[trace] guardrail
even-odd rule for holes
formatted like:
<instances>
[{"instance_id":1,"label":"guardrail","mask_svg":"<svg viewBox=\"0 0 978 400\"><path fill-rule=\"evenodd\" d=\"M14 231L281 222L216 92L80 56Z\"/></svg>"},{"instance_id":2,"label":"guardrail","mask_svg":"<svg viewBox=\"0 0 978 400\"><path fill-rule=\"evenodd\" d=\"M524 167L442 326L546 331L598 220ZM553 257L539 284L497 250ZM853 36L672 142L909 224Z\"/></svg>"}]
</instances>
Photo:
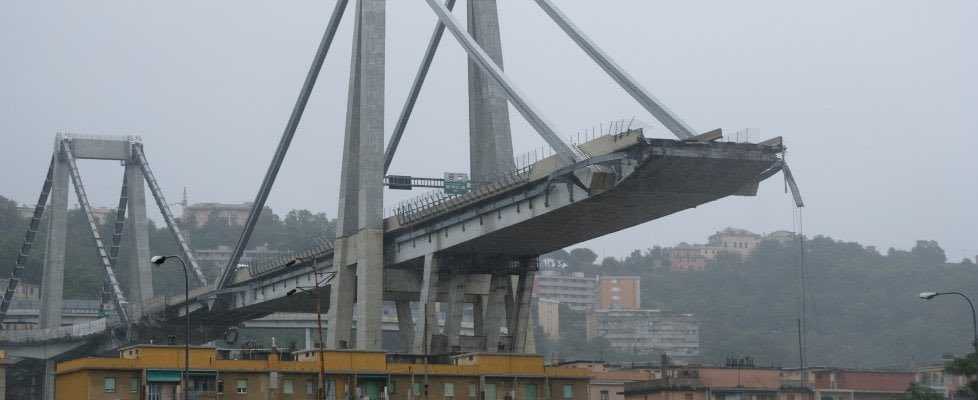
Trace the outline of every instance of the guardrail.
<instances>
[{"instance_id":1,"label":"guardrail","mask_svg":"<svg viewBox=\"0 0 978 400\"><path fill-rule=\"evenodd\" d=\"M24 344L28 343L41 342L56 340L76 340L102 333L109 329L109 321L106 317L95 320L69 326L41 329L14 331L8 330L0 331L0 342L13 343L20 343Z\"/></svg>"}]
</instances>

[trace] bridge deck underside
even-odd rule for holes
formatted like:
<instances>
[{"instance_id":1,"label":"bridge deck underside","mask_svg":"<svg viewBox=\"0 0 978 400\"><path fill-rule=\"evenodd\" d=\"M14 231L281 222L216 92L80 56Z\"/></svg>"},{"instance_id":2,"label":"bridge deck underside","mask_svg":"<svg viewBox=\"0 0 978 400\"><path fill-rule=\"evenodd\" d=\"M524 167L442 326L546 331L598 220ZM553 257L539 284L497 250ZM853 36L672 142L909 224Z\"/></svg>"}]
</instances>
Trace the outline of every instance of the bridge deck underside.
<instances>
[{"instance_id":1,"label":"bridge deck underside","mask_svg":"<svg viewBox=\"0 0 978 400\"><path fill-rule=\"evenodd\" d=\"M735 158L701 158L685 156L662 156L652 158L613 189L510 227L505 228L446 250L451 253L472 254L539 255L659 218L731 195L748 185L756 183L759 175L775 162L774 157L756 160Z\"/></svg>"},{"instance_id":2,"label":"bridge deck underside","mask_svg":"<svg viewBox=\"0 0 978 400\"><path fill-rule=\"evenodd\" d=\"M316 298L309 292L299 292L292 296L271 297L267 300L250 304L244 307L225 309L208 309L204 307L193 310L191 317L193 326L208 329L211 336L222 333L227 327L236 326L242 322L264 317L273 313L314 313L316 309ZM151 325L153 329L171 330L179 334L186 322L184 313L176 314L177 307L169 307L169 312L164 320ZM319 289L321 301L321 309L324 314L329 306L329 287Z\"/></svg>"}]
</instances>

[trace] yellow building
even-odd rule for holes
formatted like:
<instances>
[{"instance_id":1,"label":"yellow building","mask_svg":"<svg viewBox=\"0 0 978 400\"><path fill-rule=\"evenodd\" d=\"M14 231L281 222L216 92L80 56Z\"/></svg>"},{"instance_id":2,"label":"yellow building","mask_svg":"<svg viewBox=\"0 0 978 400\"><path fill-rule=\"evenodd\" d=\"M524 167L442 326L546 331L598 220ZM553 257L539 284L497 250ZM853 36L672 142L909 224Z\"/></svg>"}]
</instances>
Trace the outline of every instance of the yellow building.
<instances>
[{"instance_id":1,"label":"yellow building","mask_svg":"<svg viewBox=\"0 0 978 400\"><path fill-rule=\"evenodd\" d=\"M426 357L365 351L325 351L326 390L330 399L378 399L523 400L587 400L588 370L545 366L542 356L529 355L476 353L441 357ZM319 351L284 353L259 350L228 350L209 347L192 347L190 358L190 377L191 399L276 400L314 399L318 388ZM180 384L184 350L181 346L139 345L121 349L119 358L84 358L58 363L56 375L56 398L60 400L89 399L135 399L166 400L182 398Z\"/></svg>"}]
</instances>

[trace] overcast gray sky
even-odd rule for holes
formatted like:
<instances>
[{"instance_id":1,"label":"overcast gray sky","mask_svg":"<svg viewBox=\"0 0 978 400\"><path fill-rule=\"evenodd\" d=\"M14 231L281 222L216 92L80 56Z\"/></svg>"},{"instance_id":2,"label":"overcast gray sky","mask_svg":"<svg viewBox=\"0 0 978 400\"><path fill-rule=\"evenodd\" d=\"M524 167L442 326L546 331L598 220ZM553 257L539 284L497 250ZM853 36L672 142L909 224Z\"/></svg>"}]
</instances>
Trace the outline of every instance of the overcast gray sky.
<instances>
[{"instance_id":1,"label":"overcast gray sky","mask_svg":"<svg viewBox=\"0 0 978 400\"><path fill-rule=\"evenodd\" d=\"M937 239L954 259L978 254L978 169L974 156L978 143L978 57L975 46L978 1L730 1L558 0L563 11L655 95L698 130L754 128L760 139L782 135L790 149L788 157L808 204L805 214L805 231L885 247L910 248L916 239ZM0 160L0 194L31 205L37 198L55 132L143 135L149 159L170 201L175 203L186 185L192 201L251 201L266 169L334 1L205 1L9 1L0 6L0 129L4 150ZM499 0L506 70L539 109L567 135L612 119L631 118L654 121L578 49L531 0ZM335 215L352 21L345 18L269 203L277 211L305 207ZM391 172L430 177L467 169L466 55L447 34ZM792 228L792 208L778 175L763 184L757 197L731 197L586 243L602 255L625 255L630 249L702 240L711 232L731 225L761 232ZM423 0L390 0L388 5L387 132L393 125L435 19ZM80 164L94 204L114 206L122 170L110 162L85 161ZM512 108L516 152L529 151L543 142ZM406 194L387 192L389 206ZM663 128L646 135L670 138ZM463 17L464 1L455 12Z\"/></svg>"}]
</instances>

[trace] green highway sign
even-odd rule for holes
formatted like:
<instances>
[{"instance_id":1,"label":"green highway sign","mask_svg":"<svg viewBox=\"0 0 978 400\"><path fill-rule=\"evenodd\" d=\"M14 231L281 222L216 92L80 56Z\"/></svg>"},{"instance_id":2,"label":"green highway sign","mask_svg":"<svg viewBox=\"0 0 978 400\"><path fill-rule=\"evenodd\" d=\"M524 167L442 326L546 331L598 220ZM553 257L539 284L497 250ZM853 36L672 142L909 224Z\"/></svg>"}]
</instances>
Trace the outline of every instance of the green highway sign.
<instances>
[{"instance_id":1,"label":"green highway sign","mask_svg":"<svg viewBox=\"0 0 978 400\"><path fill-rule=\"evenodd\" d=\"M444 192L447 194L464 194L468 192L470 188L469 185L469 178L467 173L456 173L446 172L444 175Z\"/></svg>"}]
</instances>

